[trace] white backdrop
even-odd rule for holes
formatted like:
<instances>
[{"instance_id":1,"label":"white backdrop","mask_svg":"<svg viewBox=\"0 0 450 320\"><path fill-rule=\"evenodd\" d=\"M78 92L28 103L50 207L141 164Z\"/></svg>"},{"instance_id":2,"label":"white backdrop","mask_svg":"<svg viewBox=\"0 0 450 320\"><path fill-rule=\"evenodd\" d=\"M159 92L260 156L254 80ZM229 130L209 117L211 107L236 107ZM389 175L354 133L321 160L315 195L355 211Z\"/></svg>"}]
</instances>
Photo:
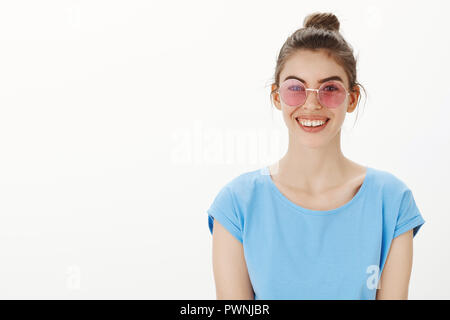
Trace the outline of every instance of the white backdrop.
<instances>
[{"instance_id":1,"label":"white backdrop","mask_svg":"<svg viewBox=\"0 0 450 320\"><path fill-rule=\"evenodd\" d=\"M1 1L0 9L0 299L216 299L212 268L212 240L208 227L206 210L221 187L232 178L278 159L285 153L288 136L280 112L270 106L269 92L277 55L286 38L302 25L305 15L315 11L332 11L340 20L342 33L354 49L358 59L358 78L368 91L368 97L362 96L357 124L354 128L355 113L349 114L343 128L342 145L344 154L356 162L392 172L410 187L426 222L414 241L414 260L409 299L449 299L450 239L449 169L450 119L449 73L450 41L448 35L448 1L319 1L176 1Z\"/></svg>"}]
</instances>

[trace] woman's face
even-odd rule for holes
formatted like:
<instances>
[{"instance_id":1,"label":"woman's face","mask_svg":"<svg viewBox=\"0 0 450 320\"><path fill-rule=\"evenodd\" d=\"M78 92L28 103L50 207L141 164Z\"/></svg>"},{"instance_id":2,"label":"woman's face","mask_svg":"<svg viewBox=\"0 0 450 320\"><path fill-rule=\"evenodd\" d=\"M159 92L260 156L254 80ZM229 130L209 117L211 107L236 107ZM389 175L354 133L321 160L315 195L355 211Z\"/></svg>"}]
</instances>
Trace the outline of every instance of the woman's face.
<instances>
[{"instance_id":1,"label":"woman's face","mask_svg":"<svg viewBox=\"0 0 450 320\"><path fill-rule=\"evenodd\" d=\"M305 50L299 50L287 60L283 69L280 74L280 86L288 76L293 76L305 80L304 85L308 88L318 89L321 84L319 80L333 76L339 76L342 80L342 84L350 94L345 99L340 106L332 109L322 106L318 101L316 92L309 91L307 99L302 106L292 107L285 104L281 101L278 93L274 93L273 100L276 107L282 111L283 117L289 131L290 139L298 140L304 145L311 147L318 147L328 145L338 134L345 119L346 112L353 112L356 107L359 94L359 88L355 86L356 92L352 93L349 89L347 76L344 70L332 57L328 56L326 51L322 50L317 51ZM302 116L321 116L329 118L328 122L324 128L317 132L308 132L302 129L297 119ZM277 89L273 84L272 90Z\"/></svg>"}]
</instances>

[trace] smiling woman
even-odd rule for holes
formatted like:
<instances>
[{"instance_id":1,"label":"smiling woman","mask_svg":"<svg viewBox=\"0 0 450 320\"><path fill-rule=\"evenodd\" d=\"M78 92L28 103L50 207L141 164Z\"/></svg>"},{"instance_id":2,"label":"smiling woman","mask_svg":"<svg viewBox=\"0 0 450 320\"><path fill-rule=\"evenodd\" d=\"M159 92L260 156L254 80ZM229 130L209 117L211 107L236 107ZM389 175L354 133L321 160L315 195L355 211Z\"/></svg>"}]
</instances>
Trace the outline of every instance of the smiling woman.
<instances>
[{"instance_id":1,"label":"smiling woman","mask_svg":"<svg viewBox=\"0 0 450 320\"><path fill-rule=\"evenodd\" d=\"M289 134L288 151L277 163L252 171L243 173L230 181L220 190L207 212L210 232L213 236L213 266L217 299L407 299L412 262L412 240L425 222L407 185L392 173L356 163L344 156L341 149L341 128L347 114L356 110L360 97L360 85L356 79L356 62L351 48L339 32L340 23L333 13L314 13L305 18L304 27L294 32L282 46L277 61L271 95L275 107L281 112Z\"/></svg>"}]
</instances>

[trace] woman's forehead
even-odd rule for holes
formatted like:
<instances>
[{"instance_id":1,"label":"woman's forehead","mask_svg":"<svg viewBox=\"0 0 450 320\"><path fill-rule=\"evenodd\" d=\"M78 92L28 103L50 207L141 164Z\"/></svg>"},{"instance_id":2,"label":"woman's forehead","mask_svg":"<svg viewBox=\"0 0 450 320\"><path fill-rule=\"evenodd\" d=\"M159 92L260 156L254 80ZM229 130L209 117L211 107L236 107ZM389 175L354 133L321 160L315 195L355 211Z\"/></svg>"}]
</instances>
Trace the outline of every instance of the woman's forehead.
<instances>
[{"instance_id":1,"label":"woman's forehead","mask_svg":"<svg viewBox=\"0 0 450 320\"><path fill-rule=\"evenodd\" d=\"M333 76L338 76L343 79L343 82L346 82L347 77L344 69L328 54L324 51L300 50L294 54L287 60L281 73L280 74L280 81L289 76L293 75L305 80L310 85L319 83L319 80Z\"/></svg>"}]
</instances>

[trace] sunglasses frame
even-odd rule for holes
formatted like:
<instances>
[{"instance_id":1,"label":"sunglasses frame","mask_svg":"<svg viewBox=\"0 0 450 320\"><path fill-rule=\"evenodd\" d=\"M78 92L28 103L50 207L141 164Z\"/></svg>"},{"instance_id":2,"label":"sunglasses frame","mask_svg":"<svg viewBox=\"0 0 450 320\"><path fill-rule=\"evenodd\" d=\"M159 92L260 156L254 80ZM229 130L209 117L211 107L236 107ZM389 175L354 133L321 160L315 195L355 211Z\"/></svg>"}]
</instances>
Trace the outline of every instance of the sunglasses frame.
<instances>
[{"instance_id":1,"label":"sunglasses frame","mask_svg":"<svg viewBox=\"0 0 450 320\"><path fill-rule=\"evenodd\" d=\"M332 80L326 82L321 85L318 89L308 88L300 81L295 79L286 79L282 84L290 80L295 80L300 83L304 88L305 86L306 96L305 101L301 104L294 106L287 104L283 101L287 106L294 107L298 107L304 105L308 99L309 93L308 91L315 91L316 93L317 99L322 106L328 108L330 107L324 106L320 100L320 98L319 91L326 85L330 84L331 83L339 83L344 89L346 93L346 97L350 94L347 89L340 81ZM275 92L279 94L280 100L282 100L281 94L279 91L282 85L280 85L280 86ZM331 109L338 108L336 107L335 107Z\"/></svg>"}]
</instances>

